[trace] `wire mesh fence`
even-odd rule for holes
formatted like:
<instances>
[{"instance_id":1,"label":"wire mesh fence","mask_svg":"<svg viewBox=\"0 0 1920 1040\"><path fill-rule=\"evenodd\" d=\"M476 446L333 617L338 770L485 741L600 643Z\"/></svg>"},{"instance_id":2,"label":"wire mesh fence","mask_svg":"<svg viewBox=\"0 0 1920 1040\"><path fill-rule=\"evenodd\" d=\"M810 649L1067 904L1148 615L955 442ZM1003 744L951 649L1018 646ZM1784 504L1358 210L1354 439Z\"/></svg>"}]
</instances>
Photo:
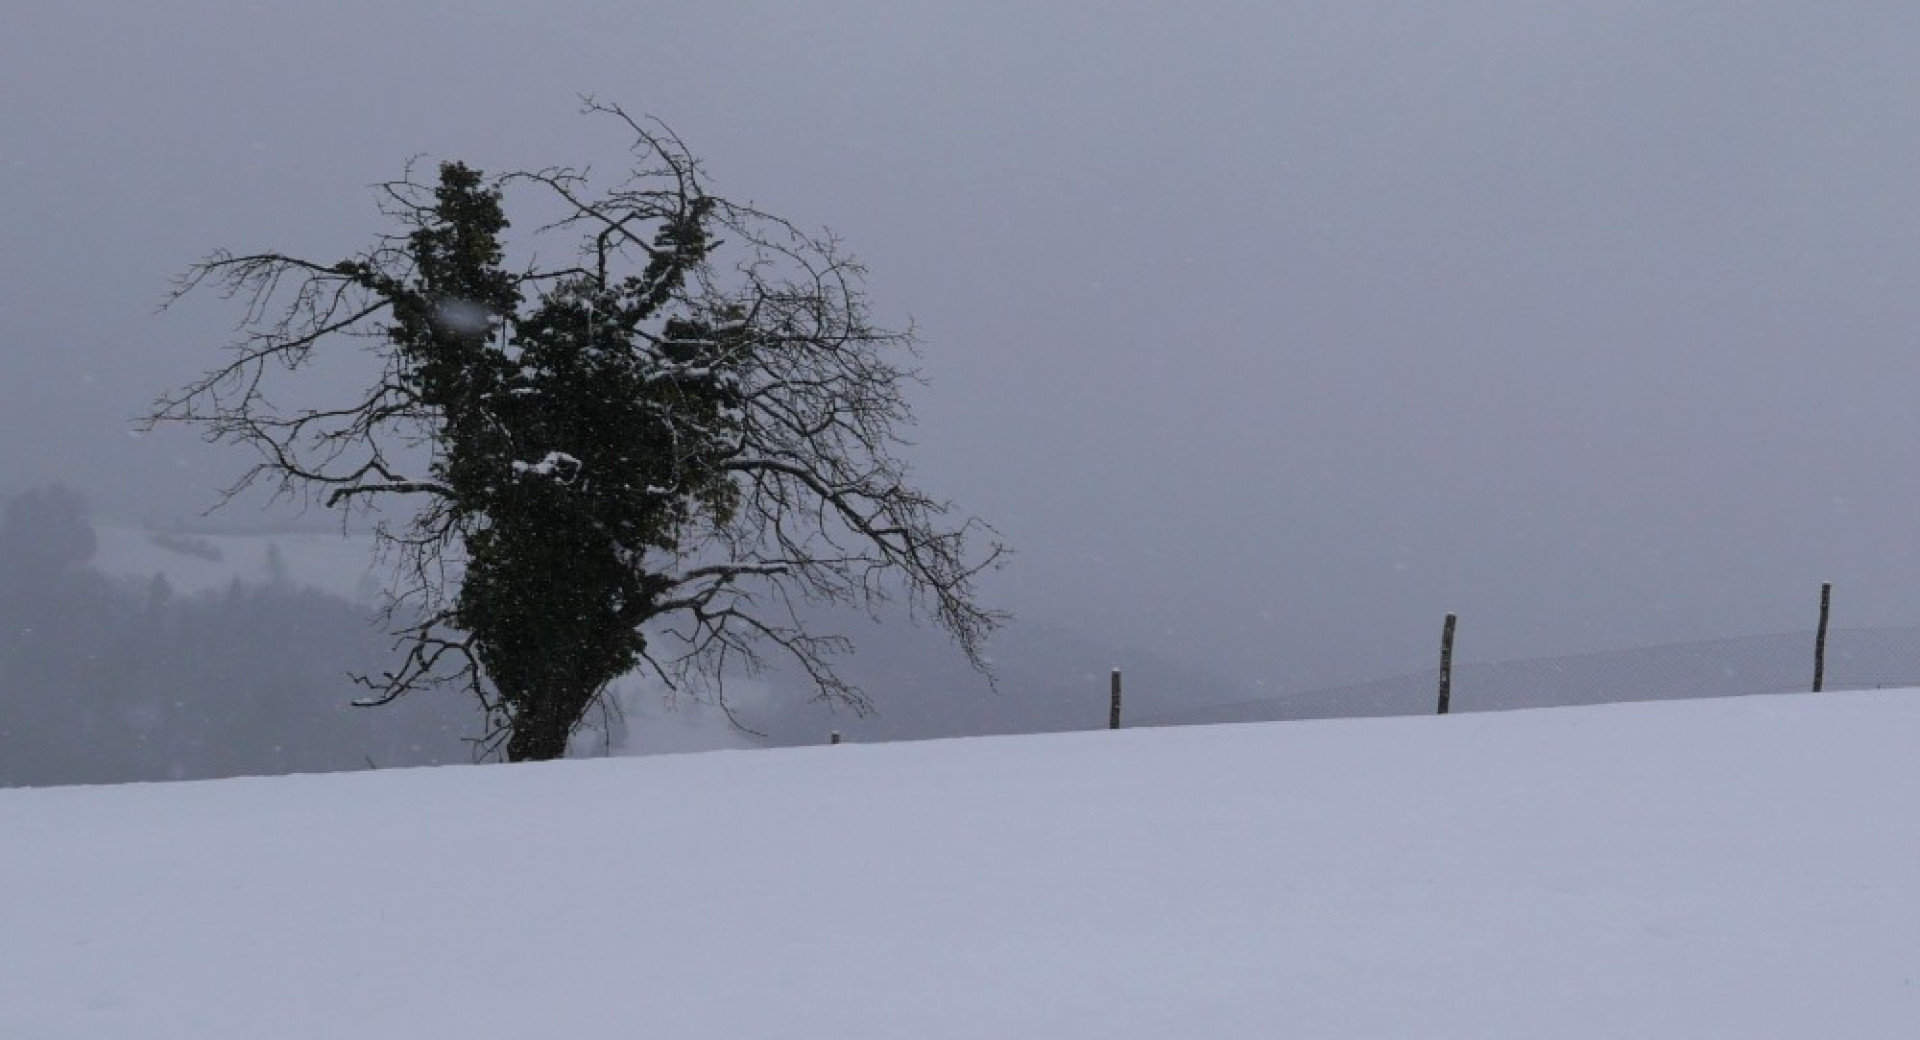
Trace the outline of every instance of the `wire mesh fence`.
<instances>
[{"instance_id":1,"label":"wire mesh fence","mask_svg":"<svg viewBox=\"0 0 1920 1040\"><path fill-rule=\"evenodd\" d=\"M1703 698L1810 691L1814 684L1816 635L1805 630L1575 655L1452 665L1448 709L1454 713L1636 701ZM1435 668L1374 681L1129 720L1129 726L1149 726L1434 714L1440 671ZM1920 626L1834 629L1826 635L1823 687L1828 690L1920 685Z\"/></svg>"}]
</instances>

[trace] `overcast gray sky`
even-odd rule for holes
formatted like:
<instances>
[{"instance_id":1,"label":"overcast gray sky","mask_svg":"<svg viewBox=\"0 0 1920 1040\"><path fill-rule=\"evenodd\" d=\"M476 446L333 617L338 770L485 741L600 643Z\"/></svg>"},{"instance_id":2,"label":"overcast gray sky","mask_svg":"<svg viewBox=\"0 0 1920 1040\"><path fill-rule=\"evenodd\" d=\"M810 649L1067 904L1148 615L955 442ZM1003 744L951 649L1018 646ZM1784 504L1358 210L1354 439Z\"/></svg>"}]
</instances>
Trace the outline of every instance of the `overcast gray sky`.
<instances>
[{"instance_id":1,"label":"overcast gray sky","mask_svg":"<svg viewBox=\"0 0 1920 1040\"><path fill-rule=\"evenodd\" d=\"M1920 354L1920 116L1920 4L1508 0L1204 4L769 2L641 5L605 0L521 4L387 1L301 4L87 3L15 5L0 50L0 492L58 479L88 491L106 514L167 520L204 506L235 465L180 434L133 438L125 419L214 360L230 313L211 299L156 318L169 276L216 245L338 258L379 230L367 188L419 152L495 168L618 162L625 141L575 113L582 92L662 116L705 158L717 189L840 233L868 264L878 313L916 321L928 346L916 458L923 481L998 525L1019 555L992 590L1011 609L1283 689L1376 676L1428 663L1445 610L1460 611L1463 656L1528 656L1811 626L1820 580L1837 581L1840 623L1920 622Z\"/></svg>"}]
</instances>

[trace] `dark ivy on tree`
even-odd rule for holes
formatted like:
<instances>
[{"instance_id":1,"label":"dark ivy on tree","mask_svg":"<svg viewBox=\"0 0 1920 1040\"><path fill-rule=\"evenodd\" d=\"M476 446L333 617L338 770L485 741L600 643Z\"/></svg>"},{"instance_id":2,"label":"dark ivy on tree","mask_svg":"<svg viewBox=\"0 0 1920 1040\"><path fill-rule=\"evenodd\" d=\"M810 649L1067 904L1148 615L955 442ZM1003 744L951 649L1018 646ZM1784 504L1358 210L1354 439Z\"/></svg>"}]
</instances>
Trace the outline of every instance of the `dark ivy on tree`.
<instances>
[{"instance_id":1,"label":"dark ivy on tree","mask_svg":"<svg viewBox=\"0 0 1920 1040\"><path fill-rule=\"evenodd\" d=\"M911 416L903 396L912 337L870 325L855 266L831 240L705 192L698 165L672 133L591 102L635 135L636 168L625 184L594 197L583 175L563 168L489 178L460 163L443 163L431 188L408 178L383 186L386 212L404 228L351 259L327 266L280 254L217 254L188 271L175 296L209 284L248 308L229 362L157 404L152 420L201 424L210 439L250 445L261 457L229 494L265 479L281 494L317 494L327 505L375 509L382 539L400 563L391 612L409 652L400 671L364 679L380 704L427 684L456 679L482 699L509 760L554 759L609 682L643 665L675 688L709 694L725 708L725 675L773 646L796 659L821 695L866 711L870 704L831 667L845 640L804 629L796 600L873 603L897 588L945 628L975 665L997 615L976 604L973 578L1002 551L978 520L947 524L949 505L910 487L893 449ZM299 368L352 337L372 338L383 370L364 392L333 407L281 410L264 393L271 373ZM562 215L542 231L579 234L577 262L559 268L508 267L504 192L519 187L540 190ZM399 520L382 502L397 497L415 503Z\"/></svg>"}]
</instances>

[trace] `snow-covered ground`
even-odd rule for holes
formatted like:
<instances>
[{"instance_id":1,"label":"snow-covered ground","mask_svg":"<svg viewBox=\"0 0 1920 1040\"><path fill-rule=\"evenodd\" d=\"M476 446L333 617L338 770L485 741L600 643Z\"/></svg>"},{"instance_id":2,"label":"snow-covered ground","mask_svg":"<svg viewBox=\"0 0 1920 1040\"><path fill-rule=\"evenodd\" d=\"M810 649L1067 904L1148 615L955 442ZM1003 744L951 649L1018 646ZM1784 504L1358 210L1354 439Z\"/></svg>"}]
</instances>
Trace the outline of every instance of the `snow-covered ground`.
<instances>
[{"instance_id":1,"label":"snow-covered ground","mask_svg":"<svg viewBox=\"0 0 1920 1040\"><path fill-rule=\"evenodd\" d=\"M0 791L0 1037L170 1040L466 1037L875 1038L1703 1038L1920 1036L1920 690L1606 706L1465 716L1222 726L137 786Z\"/></svg>"}]
</instances>

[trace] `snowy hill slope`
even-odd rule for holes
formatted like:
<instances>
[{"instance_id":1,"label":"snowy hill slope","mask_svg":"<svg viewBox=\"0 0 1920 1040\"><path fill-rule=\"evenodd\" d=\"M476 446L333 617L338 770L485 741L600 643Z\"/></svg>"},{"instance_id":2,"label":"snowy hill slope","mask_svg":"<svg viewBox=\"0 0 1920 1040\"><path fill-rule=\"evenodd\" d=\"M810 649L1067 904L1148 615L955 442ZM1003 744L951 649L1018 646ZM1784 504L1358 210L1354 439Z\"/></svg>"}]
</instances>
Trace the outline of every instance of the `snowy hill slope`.
<instances>
[{"instance_id":1,"label":"snowy hill slope","mask_svg":"<svg viewBox=\"0 0 1920 1040\"><path fill-rule=\"evenodd\" d=\"M375 562L372 537L310 531L258 534L146 530L132 525L94 524L98 547L90 564L106 576L143 580L162 573L179 593L190 594L217 591L234 582L261 584L278 579L362 603L374 603L385 572Z\"/></svg>"},{"instance_id":2,"label":"snowy hill slope","mask_svg":"<svg viewBox=\"0 0 1920 1040\"><path fill-rule=\"evenodd\" d=\"M1639 1037L1914 1037L1920 1028L1920 690L1627 705L1481 715L1149 730L137 786L0 791L0 1036L112 1038L643 1036L709 1038Z\"/></svg>"}]
</instances>

